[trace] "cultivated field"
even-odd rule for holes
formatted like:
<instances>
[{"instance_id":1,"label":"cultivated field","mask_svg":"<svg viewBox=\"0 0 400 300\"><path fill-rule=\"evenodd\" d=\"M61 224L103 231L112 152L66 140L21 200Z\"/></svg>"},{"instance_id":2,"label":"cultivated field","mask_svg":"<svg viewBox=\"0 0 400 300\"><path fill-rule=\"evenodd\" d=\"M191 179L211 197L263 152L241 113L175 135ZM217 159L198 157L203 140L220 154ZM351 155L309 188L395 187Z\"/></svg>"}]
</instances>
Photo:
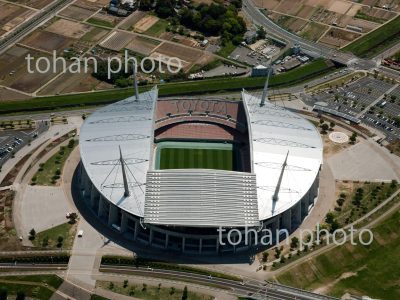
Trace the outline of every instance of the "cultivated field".
<instances>
[{"instance_id":1,"label":"cultivated field","mask_svg":"<svg viewBox=\"0 0 400 300\"><path fill-rule=\"evenodd\" d=\"M72 44L73 40L70 38L54 33L46 31L40 30L36 30L21 41L21 44L25 45L29 47L51 53L55 50L58 53L67 48Z\"/></svg>"},{"instance_id":2,"label":"cultivated field","mask_svg":"<svg viewBox=\"0 0 400 300\"><path fill-rule=\"evenodd\" d=\"M138 21L134 26L134 31L141 33L145 32L146 31L159 21L159 18L155 16L149 15L146 16Z\"/></svg>"},{"instance_id":3,"label":"cultivated field","mask_svg":"<svg viewBox=\"0 0 400 300\"><path fill-rule=\"evenodd\" d=\"M116 32L116 31L111 33L109 37L108 37L101 43L100 44L101 47L111 50L120 52L118 51L122 50L129 43L134 39L134 35L129 33L123 32Z\"/></svg>"},{"instance_id":4,"label":"cultivated field","mask_svg":"<svg viewBox=\"0 0 400 300\"><path fill-rule=\"evenodd\" d=\"M137 10L137 11L134 12L129 16L122 21L119 27L124 30L130 30L134 28L134 26L137 22L145 17L147 13L146 12Z\"/></svg>"},{"instance_id":5,"label":"cultivated field","mask_svg":"<svg viewBox=\"0 0 400 300\"><path fill-rule=\"evenodd\" d=\"M66 8L60 12L60 15L80 21L86 20L88 18L96 11L93 7L79 6L79 5L75 3L70 5Z\"/></svg>"},{"instance_id":6,"label":"cultivated field","mask_svg":"<svg viewBox=\"0 0 400 300\"><path fill-rule=\"evenodd\" d=\"M125 48L134 52L147 56L160 44L160 42L156 40L152 40L152 39L139 36L136 36L127 44Z\"/></svg>"},{"instance_id":7,"label":"cultivated field","mask_svg":"<svg viewBox=\"0 0 400 300\"><path fill-rule=\"evenodd\" d=\"M398 9L400 2L389 0L385 1L371 0L357 1L335 0L273 0L269 1L255 0L256 5L261 8L264 8L263 12L276 23L287 30L313 41L318 41L321 37L321 42L333 47L342 47L348 44L356 38L377 28L381 24L394 19L399 13L400 9ZM393 8L391 10L383 9L384 6ZM345 33L350 31L350 35Z\"/></svg>"},{"instance_id":8,"label":"cultivated field","mask_svg":"<svg viewBox=\"0 0 400 300\"><path fill-rule=\"evenodd\" d=\"M79 39L92 29L92 26L91 26L84 24L79 23L64 19L59 19L46 28L46 32L47 31L62 35L67 37Z\"/></svg>"},{"instance_id":9,"label":"cultivated field","mask_svg":"<svg viewBox=\"0 0 400 300\"><path fill-rule=\"evenodd\" d=\"M38 9L44 8L46 6L52 2L52 0L16 0L12 1L21 4Z\"/></svg>"},{"instance_id":10,"label":"cultivated field","mask_svg":"<svg viewBox=\"0 0 400 300\"><path fill-rule=\"evenodd\" d=\"M17 26L23 22L30 16L35 12L29 9L12 4L0 2L0 36L5 33L12 30Z\"/></svg>"},{"instance_id":11,"label":"cultivated field","mask_svg":"<svg viewBox=\"0 0 400 300\"><path fill-rule=\"evenodd\" d=\"M39 89L42 85L53 77L54 77L53 68L50 64L50 71L44 74L40 74L36 72L32 74L28 73L27 62L25 58L28 54L35 58L46 56L43 53L15 46L0 56L0 84L25 92L31 93ZM42 64L39 64L39 68L44 69L46 65ZM56 74L60 72L60 65L56 70Z\"/></svg>"}]
</instances>

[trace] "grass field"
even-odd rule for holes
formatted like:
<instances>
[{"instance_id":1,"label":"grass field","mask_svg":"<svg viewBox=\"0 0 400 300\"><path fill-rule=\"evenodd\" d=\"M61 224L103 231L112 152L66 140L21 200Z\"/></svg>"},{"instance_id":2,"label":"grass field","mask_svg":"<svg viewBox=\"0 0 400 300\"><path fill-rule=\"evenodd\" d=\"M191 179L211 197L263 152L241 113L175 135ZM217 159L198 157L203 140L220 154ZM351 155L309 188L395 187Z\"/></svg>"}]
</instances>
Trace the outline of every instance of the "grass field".
<instances>
[{"instance_id":1,"label":"grass field","mask_svg":"<svg viewBox=\"0 0 400 300\"><path fill-rule=\"evenodd\" d=\"M73 242L75 237L76 228L76 224L65 223L60 225L59 225L44 231L37 233L35 240L33 242L34 245L38 247L42 247L50 249L55 249L62 248L57 246L58 242L57 240L59 236L63 236L63 241L61 245L63 249L72 249ZM48 241L48 246L43 245L43 241L46 237Z\"/></svg>"},{"instance_id":2,"label":"grass field","mask_svg":"<svg viewBox=\"0 0 400 300\"><path fill-rule=\"evenodd\" d=\"M22 112L28 112L50 110L59 110L62 108L90 106L111 103L128 97L134 95L133 89L129 88L125 89L115 89L107 91L84 93L80 94L40 97L28 100L14 101L0 101L0 114L4 114ZM266 79L262 77L230 78L224 78L205 80L168 83L159 85L159 96L165 96L188 95L203 94L230 91L237 91L243 88L250 90L263 88ZM331 63L322 59L317 60L298 68L272 77L269 82L269 87L283 87L302 83L334 70L335 66ZM143 86L139 88L141 92L150 90L153 86Z\"/></svg>"},{"instance_id":3,"label":"grass field","mask_svg":"<svg viewBox=\"0 0 400 300\"><path fill-rule=\"evenodd\" d=\"M141 299L152 300L162 300L166 299L171 300L178 300L183 299L183 290L179 289L172 288L161 284L158 286L153 286L145 284L141 285L135 284L129 284L129 281L124 287L124 283L119 282L98 281L97 286L107 290L107 289L119 294L130 296ZM212 300L213 297L193 292L188 289L187 299L196 300Z\"/></svg>"},{"instance_id":4,"label":"grass field","mask_svg":"<svg viewBox=\"0 0 400 300\"><path fill-rule=\"evenodd\" d=\"M339 298L346 292L358 295L367 295L372 298L385 299L389 300L396 299L400 299L400 287L399 283L400 273L400 211L398 211L372 230L374 234L374 242L369 246L353 246L349 243L329 251L298 265L287 272L277 277L278 281L288 285L306 289L315 289L319 287L329 287L328 293Z\"/></svg>"},{"instance_id":5,"label":"grass field","mask_svg":"<svg viewBox=\"0 0 400 300\"><path fill-rule=\"evenodd\" d=\"M363 57L372 57L378 54L387 48L393 45L400 40L400 15L394 19L386 24L375 30L365 35L364 36L343 48L343 50L351 52L358 56Z\"/></svg>"},{"instance_id":6,"label":"grass field","mask_svg":"<svg viewBox=\"0 0 400 300\"><path fill-rule=\"evenodd\" d=\"M173 143L165 142L159 144L157 155L157 164L159 169L207 169L230 170L235 170L236 168L234 153L232 145L228 144L206 143Z\"/></svg>"},{"instance_id":7,"label":"grass field","mask_svg":"<svg viewBox=\"0 0 400 300\"><path fill-rule=\"evenodd\" d=\"M26 276L12 276L0 277L0 290L7 291L7 295L16 295L21 292L24 295L33 299L46 300L51 298L55 290L62 284L63 280L55 275L28 275ZM25 299L24 297L19 299Z\"/></svg>"},{"instance_id":8,"label":"grass field","mask_svg":"<svg viewBox=\"0 0 400 300\"><path fill-rule=\"evenodd\" d=\"M68 146L61 146L58 153L55 154L48 160L42 165L40 167L37 173L33 176L31 184L36 185L55 186L60 179L62 174L63 167L66 161L73 150L77 143L76 141L68 143Z\"/></svg>"}]
</instances>

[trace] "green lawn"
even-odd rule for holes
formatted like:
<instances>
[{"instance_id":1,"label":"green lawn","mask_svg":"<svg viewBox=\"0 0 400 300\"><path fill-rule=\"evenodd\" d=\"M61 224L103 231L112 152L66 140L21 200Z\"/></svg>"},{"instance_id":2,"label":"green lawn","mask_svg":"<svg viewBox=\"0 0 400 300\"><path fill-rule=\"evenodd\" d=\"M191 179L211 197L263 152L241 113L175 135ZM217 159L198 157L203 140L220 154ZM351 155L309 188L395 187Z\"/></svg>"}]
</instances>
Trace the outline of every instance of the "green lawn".
<instances>
[{"instance_id":1,"label":"green lawn","mask_svg":"<svg viewBox=\"0 0 400 300\"><path fill-rule=\"evenodd\" d=\"M36 237L33 241L34 246L46 248L51 249L56 249L60 248L65 249L71 249L72 247L76 231L76 224L66 223L59 225L44 231L37 233ZM62 244L60 245L57 240L59 236L62 236L63 238ZM48 242L47 247L44 243L45 237Z\"/></svg>"},{"instance_id":2,"label":"green lawn","mask_svg":"<svg viewBox=\"0 0 400 300\"><path fill-rule=\"evenodd\" d=\"M25 276L12 276L0 277L0 290L6 290L8 295L15 295L21 291L25 296L41 300L46 300L50 299L54 292L53 288L56 289L62 284L63 280L55 275L29 275Z\"/></svg>"},{"instance_id":3,"label":"green lawn","mask_svg":"<svg viewBox=\"0 0 400 300\"><path fill-rule=\"evenodd\" d=\"M124 287L123 283L115 282L110 286L110 282L102 281L98 281L97 286L107 289L116 293L141 299L154 300L181 300L182 298L183 290L179 289L172 288L168 286L163 286L162 284L159 286L142 285L134 284L128 284ZM193 300L212 300L213 297L193 292L188 289L188 299Z\"/></svg>"},{"instance_id":4,"label":"green lawn","mask_svg":"<svg viewBox=\"0 0 400 300\"><path fill-rule=\"evenodd\" d=\"M128 97L134 95L133 88L115 89L107 91L44 97L40 97L32 99L17 101L0 101L0 114L4 114L20 112L28 112L50 110L59 110L63 108L80 107L91 105L97 105L111 103ZM261 77L248 77L244 78L238 77L230 78L226 78L168 83L159 85L159 96L166 96L189 95L213 93L228 91L239 91L244 88L248 90L264 88L265 78ZM305 82L320 76L335 69L332 63L322 59L318 59L310 63L290 71L271 77L269 84L270 87L281 87L293 85ZM140 92L149 91L153 86L141 86Z\"/></svg>"},{"instance_id":5,"label":"green lawn","mask_svg":"<svg viewBox=\"0 0 400 300\"><path fill-rule=\"evenodd\" d=\"M373 229L374 237L374 242L369 246L353 246L349 243L331 250L294 267L289 271L277 277L278 281L284 284L305 289L312 289L334 283L329 292L332 296L340 297L346 292L358 295L367 295L372 298L385 299L389 300L396 299L400 299L400 286L399 282L400 274L400 211L397 212Z\"/></svg>"},{"instance_id":6,"label":"green lawn","mask_svg":"<svg viewBox=\"0 0 400 300\"><path fill-rule=\"evenodd\" d=\"M387 48L393 45L400 40L400 16L397 16L396 18L377 29L365 35L364 36L343 48L343 50L351 52L358 56L363 57L372 57L378 54Z\"/></svg>"},{"instance_id":7,"label":"green lawn","mask_svg":"<svg viewBox=\"0 0 400 300\"><path fill-rule=\"evenodd\" d=\"M38 171L32 178L32 185L39 185L52 186L57 184L58 180L60 180L62 174L63 167L66 161L71 153L78 142L76 140L73 145L72 143L67 146L61 146L58 153L54 154L51 158L41 165Z\"/></svg>"},{"instance_id":8,"label":"green lawn","mask_svg":"<svg viewBox=\"0 0 400 300\"><path fill-rule=\"evenodd\" d=\"M230 170L236 170L235 158L233 148L231 144L205 143L197 143L175 142L164 142L159 144L159 147L157 153L157 164L159 169L207 169Z\"/></svg>"},{"instance_id":9,"label":"green lawn","mask_svg":"<svg viewBox=\"0 0 400 300\"><path fill-rule=\"evenodd\" d=\"M161 34L165 32L168 25L168 21L163 19L159 19L157 22L146 31L145 30L144 34L152 36L159 37Z\"/></svg>"}]
</instances>

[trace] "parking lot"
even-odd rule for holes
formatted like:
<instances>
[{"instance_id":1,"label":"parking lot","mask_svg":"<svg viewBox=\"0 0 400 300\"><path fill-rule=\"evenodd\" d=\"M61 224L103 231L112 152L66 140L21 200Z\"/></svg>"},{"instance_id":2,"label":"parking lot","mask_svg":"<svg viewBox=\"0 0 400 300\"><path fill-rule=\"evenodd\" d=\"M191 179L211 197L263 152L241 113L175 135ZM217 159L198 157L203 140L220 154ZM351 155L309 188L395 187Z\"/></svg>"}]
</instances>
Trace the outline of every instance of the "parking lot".
<instances>
[{"instance_id":1,"label":"parking lot","mask_svg":"<svg viewBox=\"0 0 400 300\"><path fill-rule=\"evenodd\" d=\"M396 139L400 139L400 124L394 119L400 116L400 87L388 82L371 77L364 77L349 85L337 87L333 87L329 90L313 95L305 96L304 101L309 105L317 105L324 106L360 119L365 124L379 130L385 134L387 142L391 142Z\"/></svg>"},{"instance_id":2,"label":"parking lot","mask_svg":"<svg viewBox=\"0 0 400 300\"><path fill-rule=\"evenodd\" d=\"M5 130L0 132L0 166L2 166L10 157L27 144L34 138L40 134L48 129L48 124L40 120L37 124L37 128L30 130Z\"/></svg>"}]
</instances>

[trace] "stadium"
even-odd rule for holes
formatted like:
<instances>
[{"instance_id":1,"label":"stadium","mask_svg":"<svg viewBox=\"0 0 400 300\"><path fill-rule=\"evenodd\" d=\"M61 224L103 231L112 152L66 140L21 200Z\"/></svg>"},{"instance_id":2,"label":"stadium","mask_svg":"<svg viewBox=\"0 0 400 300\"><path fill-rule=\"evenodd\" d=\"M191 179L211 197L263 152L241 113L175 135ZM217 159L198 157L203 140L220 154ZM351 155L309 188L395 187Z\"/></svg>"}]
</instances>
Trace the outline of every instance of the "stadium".
<instances>
[{"instance_id":1,"label":"stadium","mask_svg":"<svg viewBox=\"0 0 400 300\"><path fill-rule=\"evenodd\" d=\"M314 125L297 114L243 91L241 101L229 101L217 98L202 99L190 98L158 98L158 91L156 87L149 91L107 106L91 114L85 121L80 131L80 147L81 161L78 170L82 199L102 221L128 239L156 247L185 253L210 254L251 250L259 242L254 238L248 243L220 243L217 228L244 230L246 228L277 230L284 229L291 233L302 223L317 199L323 148L321 138Z\"/></svg>"}]
</instances>

